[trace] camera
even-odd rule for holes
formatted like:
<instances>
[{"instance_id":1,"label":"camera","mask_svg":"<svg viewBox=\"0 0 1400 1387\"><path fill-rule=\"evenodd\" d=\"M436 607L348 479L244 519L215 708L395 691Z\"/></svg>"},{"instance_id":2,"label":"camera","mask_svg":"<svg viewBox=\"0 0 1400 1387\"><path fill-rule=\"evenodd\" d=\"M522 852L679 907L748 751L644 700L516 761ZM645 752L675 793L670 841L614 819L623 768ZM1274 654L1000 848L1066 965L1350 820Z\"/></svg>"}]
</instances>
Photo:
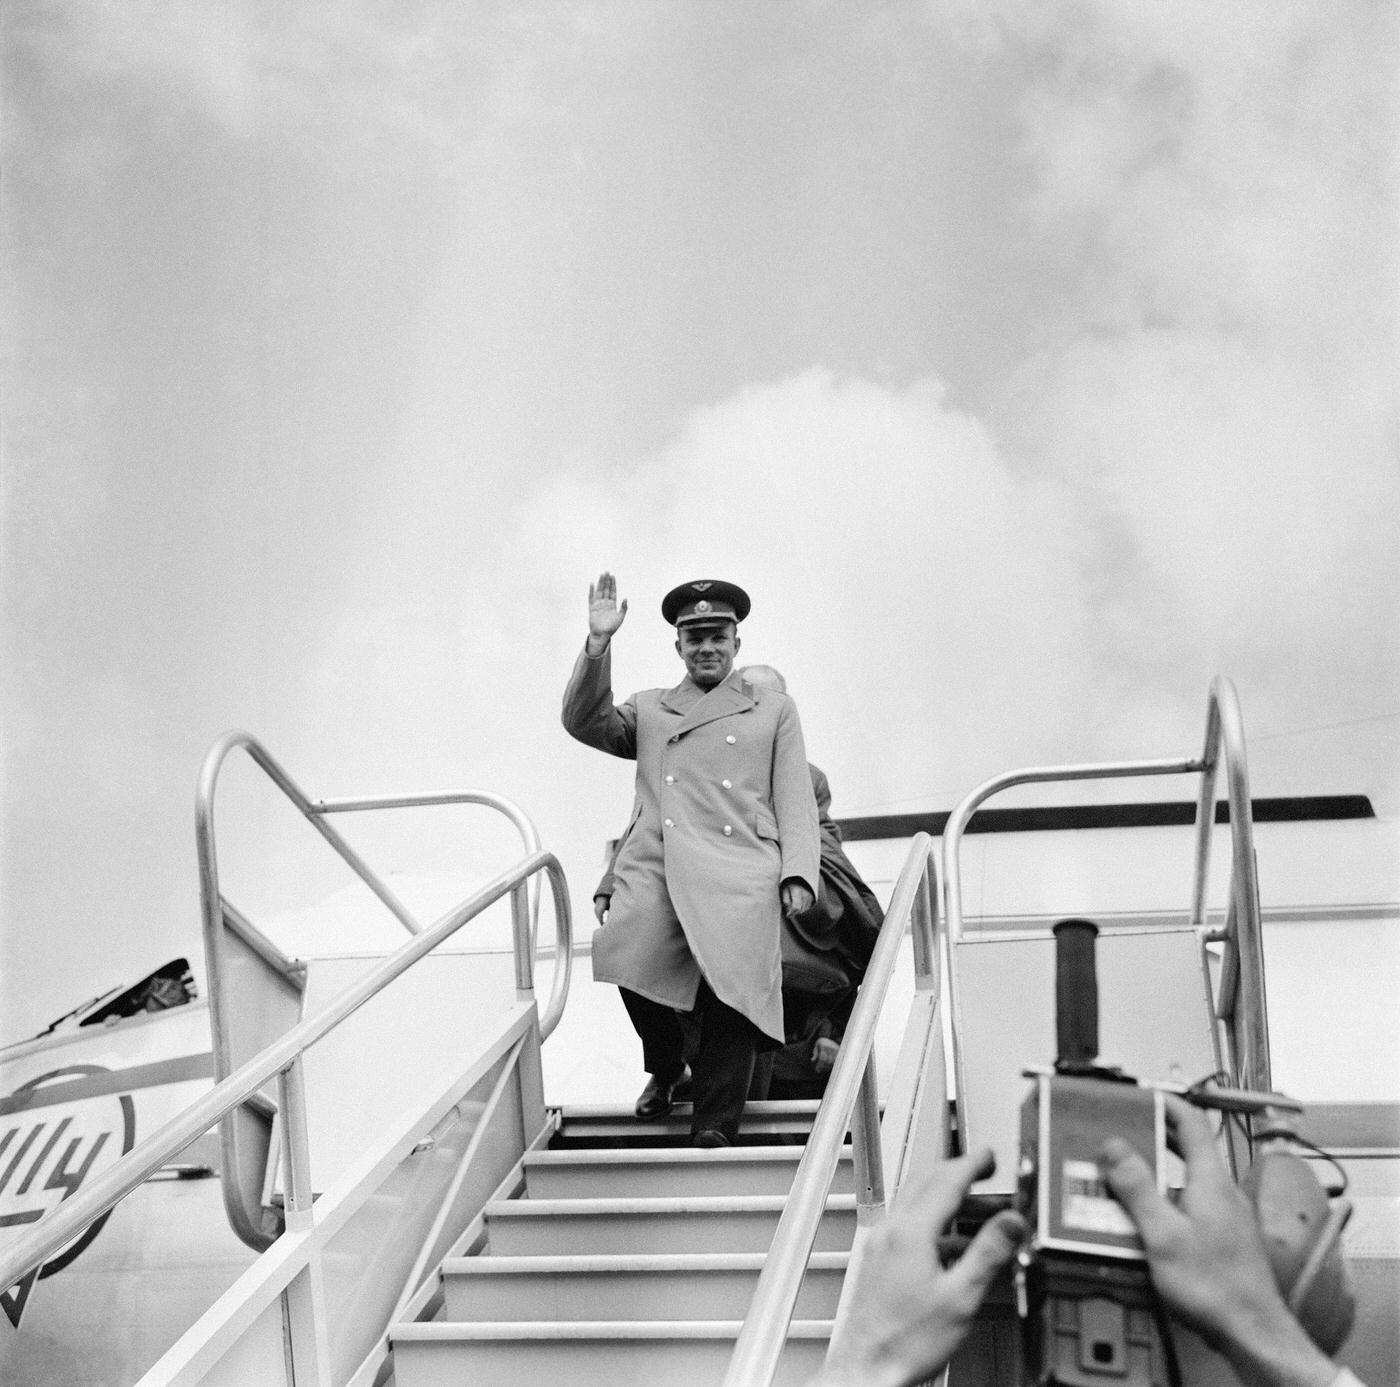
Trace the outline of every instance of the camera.
<instances>
[{"instance_id":1,"label":"camera","mask_svg":"<svg viewBox=\"0 0 1400 1387\"><path fill-rule=\"evenodd\" d=\"M1056 1060L1053 1068L1026 1070L1033 1084L1021 1107L1016 1204L1032 1231L1016 1265L1015 1285L1026 1382L1034 1387L1175 1387L1182 1381L1175 1344L1152 1288L1145 1253L1133 1223L1101 1178L1098 1155L1108 1137L1124 1139L1147 1163L1163 1196L1171 1197L1170 1178L1181 1166L1169 1150L1164 1095L1173 1091L1199 1105L1257 1118L1253 1162L1241 1185L1252 1201L1275 1278L1302 1326L1325 1352L1335 1352L1350 1330L1355 1305L1338 1243L1351 1205L1323 1188L1298 1150L1303 1146L1294 1122L1302 1106L1285 1096L1201 1085L1191 1088L1144 1084L1098 1063L1098 1001L1094 954L1097 926L1084 919L1067 919L1056 924Z\"/></svg>"}]
</instances>

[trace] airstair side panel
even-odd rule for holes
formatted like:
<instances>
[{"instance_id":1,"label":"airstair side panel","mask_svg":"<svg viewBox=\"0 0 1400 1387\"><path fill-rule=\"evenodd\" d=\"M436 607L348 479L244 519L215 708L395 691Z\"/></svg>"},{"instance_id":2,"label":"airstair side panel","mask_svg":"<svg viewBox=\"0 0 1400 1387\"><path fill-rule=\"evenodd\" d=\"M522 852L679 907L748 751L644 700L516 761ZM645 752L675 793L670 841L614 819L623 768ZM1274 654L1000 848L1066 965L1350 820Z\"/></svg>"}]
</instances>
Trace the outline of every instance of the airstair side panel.
<instances>
[{"instance_id":1,"label":"airstair side panel","mask_svg":"<svg viewBox=\"0 0 1400 1387\"><path fill-rule=\"evenodd\" d=\"M998 1172L979 1189L1002 1192L1014 1189L1019 1143L1019 1110L1027 1090L1024 1068L1053 1064L1056 1053L1055 1004L1055 940L1051 935L964 937L953 949L957 983L958 1042L965 1085L966 1145L992 1145ZM1199 941L1193 929L1103 931L1097 941L1100 1059L1139 1079L1196 1082L1215 1071L1211 1013L1205 993Z\"/></svg>"},{"instance_id":2,"label":"airstair side panel","mask_svg":"<svg viewBox=\"0 0 1400 1387\"><path fill-rule=\"evenodd\" d=\"M308 1120L313 1190L328 1188L400 1114L421 1105L464 1070L497 1028L514 995L513 962L509 954L432 954L368 1002L306 1054ZM313 1016L383 959L376 955L348 955L309 959L303 1018ZM280 1194L281 1171L275 1167L269 1174L268 1195Z\"/></svg>"},{"instance_id":3,"label":"airstair side panel","mask_svg":"<svg viewBox=\"0 0 1400 1387\"><path fill-rule=\"evenodd\" d=\"M1263 939L1269 989L1270 1051L1274 1083L1279 1089L1308 1103L1400 1102L1400 1027L1395 1024L1395 1000L1400 994L1400 910L1393 906L1351 911L1306 910L1268 923Z\"/></svg>"}]
</instances>

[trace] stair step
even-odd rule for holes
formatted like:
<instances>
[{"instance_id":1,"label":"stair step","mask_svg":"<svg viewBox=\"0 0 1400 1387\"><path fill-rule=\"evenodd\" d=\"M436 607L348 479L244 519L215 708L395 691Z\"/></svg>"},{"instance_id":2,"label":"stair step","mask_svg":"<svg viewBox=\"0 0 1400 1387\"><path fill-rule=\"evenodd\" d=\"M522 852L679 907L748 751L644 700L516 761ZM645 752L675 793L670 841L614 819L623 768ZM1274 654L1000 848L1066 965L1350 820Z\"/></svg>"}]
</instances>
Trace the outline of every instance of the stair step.
<instances>
[{"instance_id":1,"label":"stair step","mask_svg":"<svg viewBox=\"0 0 1400 1387\"><path fill-rule=\"evenodd\" d=\"M784 1196L749 1196L616 1199L524 1200L491 1201L485 1208L487 1252L500 1256L584 1253L767 1252L785 1201ZM825 1214L818 1227L816 1251L849 1251L855 1230L857 1200L852 1194L829 1195Z\"/></svg>"},{"instance_id":2,"label":"stair step","mask_svg":"<svg viewBox=\"0 0 1400 1387\"><path fill-rule=\"evenodd\" d=\"M762 1253L737 1254L675 1254L588 1256L482 1256L448 1259L443 1265L444 1317L455 1322L544 1320L740 1320L747 1312L764 1258ZM804 1280L795 1314L800 1319L828 1319L834 1316L849 1259L849 1253L816 1253Z\"/></svg>"},{"instance_id":3,"label":"stair step","mask_svg":"<svg viewBox=\"0 0 1400 1387\"><path fill-rule=\"evenodd\" d=\"M742 1323L738 1320L634 1323L623 1321L459 1324L442 1322L397 1326L391 1333L396 1387L459 1387L468 1380L475 1387L538 1387L547 1376L577 1387L663 1387L667 1384L719 1383L727 1367ZM820 1368L831 1333L831 1321L793 1321L774 1382L780 1387L802 1387Z\"/></svg>"},{"instance_id":4,"label":"stair step","mask_svg":"<svg viewBox=\"0 0 1400 1387\"><path fill-rule=\"evenodd\" d=\"M530 1152L524 1158L527 1199L546 1198L751 1194L787 1194L804 1148L796 1146L743 1146L726 1149L624 1150L559 1149ZM854 1190L851 1151L845 1148L831 1191L848 1194Z\"/></svg>"}]
</instances>

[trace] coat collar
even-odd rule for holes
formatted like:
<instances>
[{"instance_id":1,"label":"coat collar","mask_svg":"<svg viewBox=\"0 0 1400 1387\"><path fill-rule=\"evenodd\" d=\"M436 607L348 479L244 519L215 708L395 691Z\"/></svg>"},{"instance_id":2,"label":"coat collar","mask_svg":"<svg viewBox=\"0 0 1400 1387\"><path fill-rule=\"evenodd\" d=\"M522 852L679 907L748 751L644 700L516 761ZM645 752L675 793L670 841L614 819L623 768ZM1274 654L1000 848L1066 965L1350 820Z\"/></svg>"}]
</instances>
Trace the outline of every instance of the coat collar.
<instances>
[{"instance_id":1,"label":"coat collar","mask_svg":"<svg viewBox=\"0 0 1400 1387\"><path fill-rule=\"evenodd\" d=\"M660 702L662 708L681 717L682 721L674 728L673 735L678 735L720 718L748 711L756 705L751 688L737 671L732 671L722 683L709 691L701 690L688 676L679 684L662 695Z\"/></svg>"}]
</instances>

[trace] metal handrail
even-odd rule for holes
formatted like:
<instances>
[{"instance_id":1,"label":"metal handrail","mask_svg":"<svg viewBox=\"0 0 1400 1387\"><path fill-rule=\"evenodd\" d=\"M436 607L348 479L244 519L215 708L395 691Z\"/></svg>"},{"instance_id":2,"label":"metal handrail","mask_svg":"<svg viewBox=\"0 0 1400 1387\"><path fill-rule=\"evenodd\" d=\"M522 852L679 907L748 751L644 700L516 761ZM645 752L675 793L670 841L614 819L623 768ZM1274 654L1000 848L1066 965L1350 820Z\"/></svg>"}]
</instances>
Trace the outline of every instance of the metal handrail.
<instances>
[{"instance_id":1,"label":"metal handrail","mask_svg":"<svg viewBox=\"0 0 1400 1387\"><path fill-rule=\"evenodd\" d=\"M1196 839L1191 922L1204 943L1223 937L1226 941L1226 965L1222 970L1222 995L1234 996L1234 978L1242 979L1243 1044L1236 1080L1243 1087L1270 1089L1261 928L1243 728L1236 691L1230 680L1217 676L1210 686L1204 747L1201 757L1029 768L996 776L972 790L949 816L942 840L943 887L948 940L956 946L964 931L959 850L966 825L979 806L996 793L1016 785L1044 782L1191 773L1202 776L1196 819ZM1232 838L1229 915L1224 935L1213 935L1205 926L1211 833L1214 822L1216 769L1222 753L1226 764ZM966 1133L966 1073L954 1030L955 1102L960 1131ZM948 997L954 1016L959 1015L957 968L948 968Z\"/></svg>"},{"instance_id":2,"label":"metal handrail","mask_svg":"<svg viewBox=\"0 0 1400 1387\"><path fill-rule=\"evenodd\" d=\"M538 833L526 814L506 798L481 789L312 801L268 750L250 733L232 729L217 740L206 754L199 773L196 798L196 837L201 896L202 927L208 987L214 1079L219 1082L233 1072L234 1061L222 933L227 925L275 971L301 982L305 973L223 897L220 885L215 822L215 800L220 774L232 752L242 749L412 936L423 930L410 910L326 819L331 814L376 809L474 803L497 809L514 823L527 854L541 850ZM221 1167L226 1211L232 1228L243 1241L260 1250L271 1244L274 1235L263 1229L238 1179L245 1162L242 1148L244 1133L236 1116L231 1116L220 1128ZM533 966L539 904L538 887L531 898L522 885L523 896L512 901L512 910L529 910L528 942L516 945L516 980ZM264 1095L251 1097L249 1105L266 1113L273 1106Z\"/></svg>"},{"instance_id":3,"label":"metal handrail","mask_svg":"<svg viewBox=\"0 0 1400 1387\"><path fill-rule=\"evenodd\" d=\"M277 1077L281 1088L283 1153L289 1171L288 1228L304 1228L315 1220L306 1174L309 1170L302 1061L303 1053L444 940L509 892L517 900L527 880L542 870L549 877L556 917L556 960L550 1000L540 1024L542 1039L556 1026L565 1006L571 969L572 935L569 895L562 868L552 853L535 851L404 944L313 1016L302 1022L222 1081L47 1215L35 1227L0 1252L0 1286L11 1286L173 1159L180 1151ZM528 930L524 909L514 912L515 942L519 958ZM533 999L532 979L517 974L517 1002Z\"/></svg>"},{"instance_id":4,"label":"metal handrail","mask_svg":"<svg viewBox=\"0 0 1400 1387\"><path fill-rule=\"evenodd\" d=\"M216 1079L224 1077L230 1070L229 1038L224 1002L220 943L227 904L220 891L214 812L216 790L223 765L233 750L244 749L252 760L412 935L423 929L406 906L326 820L327 815L367 809L474 803L493 807L510 819L519 831L527 854L541 850L538 832L523 811L502 796L480 790L312 801L262 744L249 733L233 729L218 739L206 754L199 774L196 798L196 837ZM254 948L283 972L292 972L296 966L246 920L243 935ZM531 909L531 938L533 946L538 894Z\"/></svg>"},{"instance_id":5,"label":"metal handrail","mask_svg":"<svg viewBox=\"0 0 1400 1387\"><path fill-rule=\"evenodd\" d=\"M432 792L354 797L316 801L312 806L312 813L319 816L332 814L415 807L438 807L461 804L475 804L495 809L510 820L519 833L526 853L540 850L541 842L534 823L519 807L505 797L490 791L471 789L460 791ZM532 952L536 934L539 906L538 883L531 897L530 911Z\"/></svg>"},{"instance_id":6,"label":"metal handrail","mask_svg":"<svg viewBox=\"0 0 1400 1387\"><path fill-rule=\"evenodd\" d=\"M915 835L906 863L897 882L824 1095L803 1152L724 1379L724 1387L747 1387L771 1381L778 1363L847 1130L851 1132L861 1222L873 1221L883 1209L885 1196L873 1046L879 1016L906 926L912 929L917 990L937 992L939 948L932 842L928 834Z\"/></svg>"},{"instance_id":7,"label":"metal handrail","mask_svg":"<svg viewBox=\"0 0 1400 1387\"><path fill-rule=\"evenodd\" d=\"M1237 1022L1231 1032L1239 1046L1234 1059L1238 1086L1265 1091L1272 1089L1261 915L1243 721L1236 691L1231 681L1218 677L1211 685L1203 759L1205 763L1197 812L1196 862L1191 921L1204 939L1224 941L1217 1016ZM1222 751L1225 763L1231 835L1231 865L1226 923L1222 936L1214 936L1207 930L1205 901L1214 815L1216 766Z\"/></svg>"},{"instance_id":8,"label":"metal handrail","mask_svg":"<svg viewBox=\"0 0 1400 1387\"><path fill-rule=\"evenodd\" d=\"M959 850L966 825L983 802L1004 790L1023 784L1188 773L1201 770L1204 763L1198 758L1126 761L1033 767L1003 773L985 781L969 793L949 815L942 838L942 879L948 938L953 945L961 941L963 930L962 892Z\"/></svg>"}]
</instances>

